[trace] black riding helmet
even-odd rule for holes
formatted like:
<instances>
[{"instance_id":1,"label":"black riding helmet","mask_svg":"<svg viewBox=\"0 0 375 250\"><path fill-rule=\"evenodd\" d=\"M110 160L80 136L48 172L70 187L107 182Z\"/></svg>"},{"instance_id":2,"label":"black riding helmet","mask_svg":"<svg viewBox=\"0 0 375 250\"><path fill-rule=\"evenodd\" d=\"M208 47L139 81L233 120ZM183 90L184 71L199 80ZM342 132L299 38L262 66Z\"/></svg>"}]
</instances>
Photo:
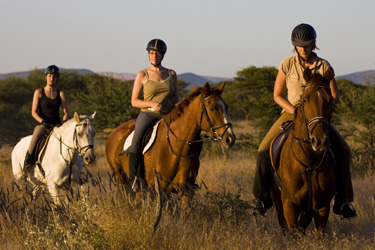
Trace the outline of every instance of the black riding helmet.
<instances>
[{"instance_id":1,"label":"black riding helmet","mask_svg":"<svg viewBox=\"0 0 375 250\"><path fill-rule=\"evenodd\" d=\"M45 70L45 75L50 74L54 75L58 77L60 75L60 71L58 67L54 65L52 65L48 66Z\"/></svg>"},{"instance_id":2,"label":"black riding helmet","mask_svg":"<svg viewBox=\"0 0 375 250\"><path fill-rule=\"evenodd\" d=\"M310 45L316 38L317 37L316 33L314 29L311 25L302 23L302 24L297 25L293 30L292 32L291 39L293 46L297 46L302 47Z\"/></svg>"},{"instance_id":3,"label":"black riding helmet","mask_svg":"<svg viewBox=\"0 0 375 250\"><path fill-rule=\"evenodd\" d=\"M167 49L167 47L164 41L160 39L152 39L147 45L146 50L149 51L151 50L160 52L164 54L166 53Z\"/></svg>"}]
</instances>

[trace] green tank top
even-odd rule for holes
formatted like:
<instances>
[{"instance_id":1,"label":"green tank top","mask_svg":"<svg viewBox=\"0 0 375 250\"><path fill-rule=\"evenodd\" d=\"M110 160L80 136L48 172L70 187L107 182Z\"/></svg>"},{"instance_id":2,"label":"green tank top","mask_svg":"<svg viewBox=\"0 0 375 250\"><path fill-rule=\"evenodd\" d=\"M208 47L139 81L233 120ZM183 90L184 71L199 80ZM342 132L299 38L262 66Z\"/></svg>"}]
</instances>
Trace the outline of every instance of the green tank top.
<instances>
[{"instance_id":1,"label":"green tank top","mask_svg":"<svg viewBox=\"0 0 375 250\"><path fill-rule=\"evenodd\" d=\"M146 112L159 113L163 115L168 114L174 107L174 103L172 97L174 90L174 86L172 77L168 69L169 74L168 78L162 81L158 81L150 79L146 68L144 71L148 80L143 84L143 95L145 101L150 101L157 102L162 104L163 108L160 112L156 111L152 108L143 108L140 110Z\"/></svg>"}]
</instances>

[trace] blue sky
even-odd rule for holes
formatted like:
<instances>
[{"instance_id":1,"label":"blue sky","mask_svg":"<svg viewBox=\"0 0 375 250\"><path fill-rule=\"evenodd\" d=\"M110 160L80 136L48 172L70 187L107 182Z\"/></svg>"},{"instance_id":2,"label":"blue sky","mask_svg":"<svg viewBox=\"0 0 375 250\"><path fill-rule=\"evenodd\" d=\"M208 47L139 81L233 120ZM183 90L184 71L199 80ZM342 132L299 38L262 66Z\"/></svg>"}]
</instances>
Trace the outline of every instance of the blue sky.
<instances>
[{"instance_id":1,"label":"blue sky","mask_svg":"<svg viewBox=\"0 0 375 250\"><path fill-rule=\"evenodd\" d=\"M227 77L234 77L237 71L250 66L278 66L283 58L291 55L292 46L290 42L291 30L301 22L312 24L317 32L318 55L329 61L336 71L336 76L375 68L375 0L322 0L308 1L286 0L282 1L258 0L191 0L187 1L171 0L73 0L0 0L0 30L1 34L0 49L0 74L46 67L52 63L64 68L84 68L97 72L104 71L134 74L149 65L147 54L145 49L148 41L154 38L161 38L167 43L168 51L163 62L164 66L175 70L179 74L189 72L201 75Z\"/></svg>"}]
</instances>

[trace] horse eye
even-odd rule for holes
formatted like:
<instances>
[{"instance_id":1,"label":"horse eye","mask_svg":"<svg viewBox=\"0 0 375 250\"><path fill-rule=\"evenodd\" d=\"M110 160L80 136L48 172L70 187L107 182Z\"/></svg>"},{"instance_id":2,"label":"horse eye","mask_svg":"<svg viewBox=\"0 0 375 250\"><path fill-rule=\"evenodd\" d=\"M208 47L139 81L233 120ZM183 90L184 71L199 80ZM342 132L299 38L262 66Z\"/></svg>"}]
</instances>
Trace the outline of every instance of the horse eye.
<instances>
[{"instance_id":1,"label":"horse eye","mask_svg":"<svg viewBox=\"0 0 375 250\"><path fill-rule=\"evenodd\" d=\"M209 109L211 112L215 110L212 108Z\"/></svg>"}]
</instances>

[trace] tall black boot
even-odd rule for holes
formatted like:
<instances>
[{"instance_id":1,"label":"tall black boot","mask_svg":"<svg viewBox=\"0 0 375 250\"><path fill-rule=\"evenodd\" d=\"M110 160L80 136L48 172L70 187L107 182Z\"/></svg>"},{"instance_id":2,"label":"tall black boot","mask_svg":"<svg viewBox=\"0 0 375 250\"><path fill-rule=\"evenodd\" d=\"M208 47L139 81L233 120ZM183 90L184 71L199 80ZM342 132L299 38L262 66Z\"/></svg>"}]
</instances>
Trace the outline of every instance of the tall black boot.
<instances>
[{"instance_id":1,"label":"tall black boot","mask_svg":"<svg viewBox=\"0 0 375 250\"><path fill-rule=\"evenodd\" d=\"M34 160L32 156L32 154L31 156L27 150L24 162L24 167L23 169L26 174L30 174L31 173L32 165L34 164Z\"/></svg>"},{"instance_id":2,"label":"tall black boot","mask_svg":"<svg viewBox=\"0 0 375 250\"><path fill-rule=\"evenodd\" d=\"M329 139L331 144L331 148L335 157L335 161L336 163L334 167L334 171L335 185L336 193L334 198L334 202L333 211L336 214L341 215L342 219L348 219L353 218L357 216L356 210L354 209L353 205L348 202L346 192L347 189L346 184L346 180L343 179L342 174L343 168L342 170L343 162L342 157L342 153L340 149L340 141L336 133L332 129L329 132Z\"/></svg>"},{"instance_id":3,"label":"tall black boot","mask_svg":"<svg viewBox=\"0 0 375 250\"><path fill-rule=\"evenodd\" d=\"M137 180L138 178L138 171L141 164L142 159L142 155L141 153L137 153L129 152L129 184L134 192L140 191L139 181Z\"/></svg>"}]
</instances>

